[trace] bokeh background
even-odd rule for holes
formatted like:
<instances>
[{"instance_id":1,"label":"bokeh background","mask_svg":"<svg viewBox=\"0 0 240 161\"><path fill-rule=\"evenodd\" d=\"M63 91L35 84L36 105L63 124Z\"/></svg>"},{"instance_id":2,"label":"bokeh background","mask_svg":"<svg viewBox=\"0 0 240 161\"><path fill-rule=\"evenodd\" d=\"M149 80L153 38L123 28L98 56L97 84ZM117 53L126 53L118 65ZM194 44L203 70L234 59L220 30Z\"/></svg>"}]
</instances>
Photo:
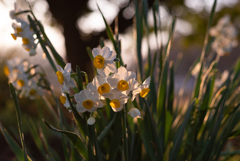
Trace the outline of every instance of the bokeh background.
<instances>
[{"instance_id":1,"label":"bokeh background","mask_svg":"<svg viewBox=\"0 0 240 161\"><path fill-rule=\"evenodd\" d=\"M90 80L93 76L93 67L86 50L87 47L93 48L98 46L100 38L104 39L106 45L113 49L111 44L106 35L104 22L97 8L97 3L114 32L116 28L114 19L118 18L118 26L119 38L122 43L122 57L124 62L129 70L137 71L136 44L134 21L135 11L134 1L130 0L27 0L27 2L23 0L0 0L0 83L0 121L18 141L18 135L14 135L17 129L16 116L13 101L10 96L7 77L5 77L2 70L4 65L5 60L17 56L27 59L34 64L41 64L47 72L47 76L54 88L56 95L60 95L57 79L47 60L45 60L43 52L39 45L37 48L37 55L32 57L21 47L21 40L14 41L10 35L13 31L11 26L13 22L9 16L9 11L14 8L14 2L18 2L23 9L28 9L28 2L32 7L33 11L38 19L43 23L48 36L58 52L68 62L72 63L73 70L77 64L81 69L89 74ZM170 60L175 61L181 57L183 57L178 67L175 71L175 94L177 95L187 73L193 62L201 53L208 19L213 2L213 0L160 0L159 5L162 26L161 39L159 38L158 42L162 41L163 45L167 44L168 36L168 30L174 15L177 18L176 23L173 42L170 54ZM216 11L213 21L214 26L218 19L227 14L231 16L231 20L236 27L240 29L240 0L218 0ZM156 39L153 29L154 24L152 6L154 0L148 0L148 19L151 32L149 36L151 53L153 54L157 49ZM27 99L21 98L20 103L24 120L22 122L27 121L28 116L37 116L36 103ZM240 53L240 48L236 47L232 51L229 56L220 58L219 71L229 70ZM0 133L0 159L5 161L14 159L14 155ZM31 154L37 156L39 153L33 143L28 133L28 127L24 127L25 137L28 146L32 147L33 150L36 149L36 154ZM145 36L142 41L142 54L144 63L147 56L147 37ZM186 87L186 91L183 97L187 97L194 85L194 77L191 77ZM53 138L51 142L53 146L57 147L58 143ZM232 143L239 147L240 142L236 140ZM67 117L71 120L71 115L64 109ZM40 156L39 160L43 159Z\"/></svg>"}]
</instances>

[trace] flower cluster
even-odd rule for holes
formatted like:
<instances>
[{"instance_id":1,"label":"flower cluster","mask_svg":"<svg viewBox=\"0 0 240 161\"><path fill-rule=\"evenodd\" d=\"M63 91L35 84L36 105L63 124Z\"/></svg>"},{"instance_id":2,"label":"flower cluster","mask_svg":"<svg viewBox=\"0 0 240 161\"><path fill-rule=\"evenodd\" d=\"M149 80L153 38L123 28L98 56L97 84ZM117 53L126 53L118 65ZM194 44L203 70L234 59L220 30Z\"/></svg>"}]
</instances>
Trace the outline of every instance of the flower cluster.
<instances>
[{"instance_id":1,"label":"flower cluster","mask_svg":"<svg viewBox=\"0 0 240 161\"><path fill-rule=\"evenodd\" d=\"M129 96L132 92L132 102L139 93L141 97L145 97L148 93L150 91L149 87L150 81L150 76L145 80L141 86L136 80L136 75L133 71L129 71L124 67L122 66L117 69L114 60L116 57L116 52L112 51L107 47L103 47L102 49L98 48L94 48L92 51L94 59L93 64L97 69L98 75L87 85L85 89L74 95L74 98L76 102L76 108L78 112L82 113L87 111L91 113L104 106L106 99L110 99L110 106L114 112L118 112L122 110L130 97ZM75 87L74 81L71 77L71 64L68 63L64 70L60 67L56 73L59 82L62 86L63 91L68 92L69 87ZM135 117L140 118L140 111L136 108L134 108L129 111L129 113L133 118ZM59 98L65 107L69 107L69 103L63 93L63 95Z\"/></svg>"},{"instance_id":2,"label":"flower cluster","mask_svg":"<svg viewBox=\"0 0 240 161\"><path fill-rule=\"evenodd\" d=\"M238 33L236 29L232 23L230 21L230 17L231 16L227 15L220 19L219 20L216 26L211 28L209 32L212 37L215 37L215 39L213 43L212 44L212 49L217 52L218 55L221 56L227 55L231 53L232 48L237 46L238 45L237 36Z\"/></svg>"},{"instance_id":3,"label":"flower cluster","mask_svg":"<svg viewBox=\"0 0 240 161\"><path fill-rule=\"evenodd\" d=\"M17 4L16 2L14 5L15 6L14 10L12 10L10 11L10 15L11 19L16 20L17 23L12 23L12 28L14 29L14 33L11 34L12 37L15 41L18 37L22 38L22 46L28 51L29 51L30 56L32 56L36 54L36 50L35 52L36 46L37 45L35 42L34 33L30 27L30 26L26 19L26 15L20 14L22 11Z\"/></svg>"},{"instance_id":4,"label":"flower cluster","mask_svg":"<svg viewBox=\"0 0 240 161\"><path fill-rule=\"evenodd\" d=\"M31 75L29 74L34 74L35 72L34 68L31 67L28 62L21 59L17 57L12 58L14 59L10 59L6 61L6 65L4 68L4 74L8 77L9 81L10 82L14 85L17 90L20 91L20 96L29 97L30 99L34 99L37 95L42 95L42 88L38 86L36 79L30 77Z\"/></svg>"}]
</instances>

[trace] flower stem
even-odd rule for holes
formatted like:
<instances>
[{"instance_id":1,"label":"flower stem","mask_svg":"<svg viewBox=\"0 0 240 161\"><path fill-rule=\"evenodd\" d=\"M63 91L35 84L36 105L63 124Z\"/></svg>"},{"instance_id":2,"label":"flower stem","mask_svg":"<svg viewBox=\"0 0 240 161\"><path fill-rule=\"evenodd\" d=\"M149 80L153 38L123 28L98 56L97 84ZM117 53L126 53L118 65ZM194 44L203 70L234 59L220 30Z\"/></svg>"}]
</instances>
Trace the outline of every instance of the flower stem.
<instances>
[{"instance_id":1,"label":"flower stem","mask_svg":"<svg viewBox=\"0 0 240 161\"><path fill-rule=\"evenodd\" d=\"M122 118L123 132L123 142L124 148L123 146L124 152L124 159L125 161L129 161L128 148L128 131L126 125L126 110L125 112L126 105L124 109L123 107L122 114Z\"/></svg>"}]
</instances>

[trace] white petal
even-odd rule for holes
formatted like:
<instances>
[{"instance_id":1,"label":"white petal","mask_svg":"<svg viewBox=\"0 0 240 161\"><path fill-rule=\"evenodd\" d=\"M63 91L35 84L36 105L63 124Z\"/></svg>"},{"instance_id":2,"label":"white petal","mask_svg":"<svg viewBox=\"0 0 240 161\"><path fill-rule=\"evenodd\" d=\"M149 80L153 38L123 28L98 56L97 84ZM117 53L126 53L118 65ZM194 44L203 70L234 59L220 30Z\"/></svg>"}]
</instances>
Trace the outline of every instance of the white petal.
<instances>
[{"instance_id":1,"label":"white petal","mask_svg":"<svg viewBox=\"0 0 240 161\"><path fill-rule=\"evenodd\" d=\"M117 73L120 77L121 78L123 79L124 78L128 76L127 73L128 75L126 68L122 66L120 68L119 66Z\"/></svg>"},{"instance_id":2,"label":"white petal","mask_svg":"<svg viewBox=\"0 0 240 161\"><path fill-rule=\"evenodd\" d=\"M120 77L119 79L117 74L112 74L114 75L109 76L107 79L108 82L112 88L113 88L117 87L119 80L120 82Z\"/></svg>"},{"instance_id":3,"label":"white petal","mask_svg":"<svg viewBox=\"0 0 240 161\"><path fill-rule=\"evenodd\" d=\"M110 72L108 68L105 67L107 66L103 67L102 69L97 69L97 73L101 76L105 77L109 76Z\"/></svg>"},{"instance_id":4,"label":"white petal","mask_svg":"<svg viewBox=\"0 0 240 161\"><path fill-rule=\"evenodd\" d=\"M85 99L86 101L86 96L85 96L83 91L84 90L80 91L81 92L76 94L75 93L74 98L77 103L82 103Z\"/></svg>"},{"instance_id":5,"label":"white petal","mask_svg":"<svg viewBox=\"0 0 240 161\"><path fill-rule=\"evenodd\" d=\"M101 49L97 48L95 48L92 50L93 56L94 57L98 56L96 55L101 55Z\"/></svg>"},{"instance_id":6,"label":"white petal","mask_svg":"<svg viewBox=\"0 0 240 161\"><path fill-rule=\"evenodd\" d=\"M107 67L109 71L113 73L117 72L116 71L116 66L114 62L110 63L107 63L106 66L107 66L106 69Z\"/></svg>"},{"instance_id":7,"label":"white petal","mask_svg":"<svg viewBox=\"0 0 240 161\"><path fill-rule=\"evenodd\" d=\"M63 70L61 66L59 64L57 67L58 71L59 71L63 73Z\"/></svg>"},{"instance_id":8,"label":"white petal","mask_svg":"<svg viewBox=\"0 0 240 161\"><path fill-rule=\"evenodd\" d=\"M69 74L71 71L71 63L67 63L64 69L64 71L68 72Z\"/></svg>"},{"instance_id":9,"label":"white petal","mask_svg":"<svg viewBox=\"0 0 240 161\"><path fill-rule=\"evenodd\" d=\"M151 79L150 75L143 83L144 84L150 84Z\"/></svg>"},{"instance_id":10,"label":"white petal","mask_svg":"<svg viewBox=\"0 0 240 161\"><path fill-rule=\"evenodd\" d=\"M141 88L137 88L137 89L132 91L132 101L135 99L136 95L140 93L141 92Z\"/></svg>"},{"instance_id":11,"label":"white petal","mask_svg":"<svg viewBox=\"0 0 240 161\"><path fill-rule=\"evenodd\" d=\"M115 112L118 112L122 110L123 109L123 105L122 105L118 108L113 108L112 106L112 110Z\"/></svg>"},{"instance_id":12,"label":"white petal","mask_svg":"<svg viewBox=\"0 0 240 161\"><path fill-rule=\"evenodd\" d=\"M101 49L102 51L102 55L104 58L105 59L106 59L111 56L111 54L110 49L106 46Z\"/></svg>"},{"instance_id":13,"label":"white petal","mask_svg":"<svg viewBox=\"0 0 240 161\"><path fill-rule=\"evenodd\" d=\"M87 121L87 122L89 125L93 125L95 122L95 118L93 117L89 117Z\"/></svg>"},{"instance_id":14,"label":"white petal","mask_svg":"<svg viewBox=\"0 0 240 161\"><path fill-rule=\"evenodd\" d=\"M141 117L140 111L136 108L133 108L128 112L129 116L130 114L132 118L136 118L134 117L138 118L142 118Z\"/></svg>"},{"instance_id":15,"label":"white petal","mask_svg":"<svg viewBox=\"0 0 240 161\"><path fill-rule=\"evenodd\" d=\"M71 78L69 82L65 83L70 87L76 87L75 81Z\"/></svg>"},{"instance_id":16,"label":"white petal","mask_svg":"<svg viewBox=\"0 0 240 161\"><path fill-rule=\"evenodd\" d=\"M82 113L86 111L87 109L83 107L82 103L77 103L77 104L76 108L78 112Z\"/></svg>"}]
</instances>

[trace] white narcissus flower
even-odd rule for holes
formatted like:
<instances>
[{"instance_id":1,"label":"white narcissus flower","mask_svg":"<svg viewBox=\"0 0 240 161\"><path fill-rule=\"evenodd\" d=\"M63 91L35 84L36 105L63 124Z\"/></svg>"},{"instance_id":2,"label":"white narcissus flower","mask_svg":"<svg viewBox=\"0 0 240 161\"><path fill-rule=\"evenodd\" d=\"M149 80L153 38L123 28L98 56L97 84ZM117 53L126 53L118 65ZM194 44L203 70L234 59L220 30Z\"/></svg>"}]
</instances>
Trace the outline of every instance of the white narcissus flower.
<instances>
[{"instance_id":1,"label":"white narcissus flower","mask_svg":"<svg viewBox=\"0 0 240 161\"><path fill-rule=\"evenodd\" d=\"M26 15L24 16L23 14L17 15L14 14L21 12L23 10L19 8L21 7L15 2L14 5L14 10L11 10L9 13L9 15L11 19L15 19L17 21L24 19L26 19Z\"/></svg>"},{"instance_id":2,"label":"white narcissus flower","mask_svg":"<svg viewBox=\"0 0 240 161\"><path fill-rule=\"evenodd\" d=\"M62 96L60 96L60 101L64 106L65 107L67 108L69 112L71 112L70 105L70 104L65 93L64 92L70 93L69 92L69 90L65 91L64 90L64 89L60 87L62 94Z\"/></svg>"},{"instance_id":3,"label":"white narcissus flower","mask_svg":"<svg viewBox=\"0 0 240 161\"><path fill-rule=\"evenodd\" d=\"M133 108L127 113L133 118L141 118L141 116L140 112L137 108Z\"/></svg>"},{"instance_id":4,"label":"white narcissus flower","mask_svg":"<svg viewBox=\"0 0 240 161\"><path fill-rule=\"evenodd\" d=\"M216 79L215 84L216 87L219 87L228 79L229 75L229 71L225 70L222 74L220 79Z\"/></svg>"},{"instance_id":5,"label":"white narcissus flower","mask_svg":"<svg viewBox=\"0 0 240 161\"><path fill-rule=\"evenodd\" d=\"M129 71L128 72L126 68L121 66L121 67L118 68L117 72L109 76L107 79L108 82L112 88L116 88L121 91L124 92L125 95L128 95L130 91L131 91L135 88L136 88L137 83L135 79L136 79L136 74L133 72Z\"/></svg>"},{"instance_id":6,"label":"white narcissus flower","mask_svg":"<svg viewBox=\"0 0 240 161\"><path fill-rule=\"evenodd\" d=\"M136 89L132 91L132 95L133 93L132 98L132 102L134 100L137 94L141 94L139 95L143 98L146 97L146 96L149 92L150 91L149 87L150 85L151 77L148 77L143 83L143 84Z\"/></svg>"},{"instance_id":7,"label":"white narcissus flower","mask_svg":"<svg viewBox=\"0 0 240 161\"><path fill-rule=\"evenodd\" d=\"M101 101L98 93L96 92L92 92L92 91L88 89L83 89L85 90L80 91L80 93L74 95L75 100L77 103L77 104L76 108L78 112L82 113L87 111L88 112L93 112L97 110L97 108L99 108L103 107L103 103Z\"/></svg>"},{"instance_id":8,"label":"white narcissus flower","mask_svg":"<svg viewBox=\"0 0 240 161\"><path fill-rule=\"evenodd\" d=\"M17 37L21 37L22 39L23 46L27 51L31 51L31 50L35 49L36 45L34 41L36 40L34 39L33 34L34 34L29 25L26 21L22 20L19 20L19 21L21 24L21 26L15 23L12 24L13 30L14 28L14 33L12 34L11 35L14 40L18 39L17 38ZM31 56L33 55L33 52L30 52Z\"/></svg>"},{"instance_id":9,"label":"white narcissus flower","mask_svg":"<svg viewBox=\"0 0 240 161\"><path fill-rule=\"evenodd\" d=\"M16 82L12 82L18 90L23 89L23 90L27 88L29 84L29 80L28 79L29 75L23 72L24 73L20 73L17 78Z\"/></svg>"},{"instance_id":10,"label":"white narcissus flower","mask_svg":"<svg viewBox=\"0 0 240 161\"><path fill-rule=\"evenodd\" d=\"M116 53L113 51L109 51L111 50L107 47L103 47L102 49L98 48L94 48L92 51L94 59L93 62L94 65L97 69L98 74L102 76L107 76L112 72L113 74L116 70L116 66L114 61L113 61L116 57Z\"/></svg>"},{"instance_id":11,"label":"white narcissus flower","mask_svg":"<svg viewBox=\"0 0 240 161\"><path fill-rule=\"evenodd\" d=\"M74 81L71 77L71 63L67 63L63 71L62 67L58 65L58 72L57 70L56 74L58 78L59 83L62 85L63 85L64 92L65 91L69 89L69 87L74 87L76 86Z\"/></svg>"},{"instance_id":12,"label":"white narcissus flower","mask_svg":"<svg viewBox=\"0 0 240 161\"><path fill-rule=\"evenodd\" d=\"M127 96L119 90L115 88L116 89L111 90L110 93L104 93L103 96L110 99L111 101L110 100L110 105L114 112L118 112L122 110L124 105L125 104L126 104L128 99L130 98Z\"/></svg>"},{"instance_id":13,"label":"white narcissus flower","mask_svg":"<svg viewBox=\"0 0 240 161\"><path fill-rule=\"evenodd\" d=\"M87 122L89 125L93 125L95 122L95 118L93 117L89 117L87 121Z\"/></svg>"},{"instance_id":14,"label":"white narcissus flower","mask_svg":"<svg viewBox=\"0 0 240 161\"><path fill-rule=\"evenodd\" d=\"M215 37L214 41L212 44L212 49L217 52L218 55L221 56L229 55L232 49L238 45L237 36L238 33L236 28L235 27L230 21L230 16L228 15L226 15L220 19L215 27L210 28L209 32L212 37Z\"/></svg>"},{"instance_id":15,"label":"white narcissus flower","mask_svg":"<svg viewBox=\"0 0 240 161\"><path fill-rule=\"evenodd\" d=\"M94 92L94 91L99 93L99 95L101 95L105 93L109 93L111 89L111 88L107 81L107 77L102 77L104 76L96 75L98 76L94 77L93 81L88 84L87 87L89 89ZM105 98L101 96L101 99L103 99Z\"/></svg>"},{"instance_id":16,"label":"white narcissus flower","mask_svg":"<svg viewBox=\"0 0 240 161\"><path fill-rule=\"evenodd\" d=\"M38 86L36 82L32 80L32 82L31 80L28 86L23 93L25 94L25 97L29 97L31 99L35 99L37 95L38 96L43 94L42 89L42 88Z\"/></svg>"}]
</instances>

